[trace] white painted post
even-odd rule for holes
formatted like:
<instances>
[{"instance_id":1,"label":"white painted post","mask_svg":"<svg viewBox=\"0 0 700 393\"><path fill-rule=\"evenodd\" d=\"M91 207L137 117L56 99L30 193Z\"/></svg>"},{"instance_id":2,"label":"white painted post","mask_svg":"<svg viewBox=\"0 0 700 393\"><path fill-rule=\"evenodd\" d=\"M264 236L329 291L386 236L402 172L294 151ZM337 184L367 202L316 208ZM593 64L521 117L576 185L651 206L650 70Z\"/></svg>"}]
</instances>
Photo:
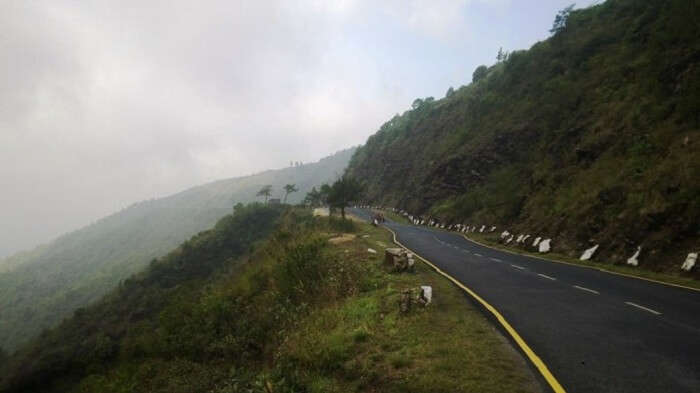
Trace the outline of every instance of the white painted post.
<instances>
[{"instance_id":1,"label":"white painted post","mask_svg":"<svg viewBox=\"0 0 700 393\"><path fill-rule=\"evenodd\" d=\"M692 270L696 263L698 257L698 253L689 253L684 263L682 264L681 269L688 272Z\"/></svg>"},{"instance_id":2,"label":"white painted post","mask_svg":"<svg viewBox=\"0 0 700 393\"><path fill-rule=\"evenodd\" d=\"M584 251L580 258L581 261L586 261L591 259L591 258L597 250L599 246L597 243L596 245Z\"/></svg>"},{"instance_id":3,"label":"white painted post","mask_svg":"<svg viewBox=\"0 0 700 393\"><path fill-rule=\"evenodd\" d=\"M629 258L627 260L627 264L630 265L634 266L638 266L639 261L638 260L642 247L640 246L638 246L635 253Z\"/></svg>"}]
</instances>

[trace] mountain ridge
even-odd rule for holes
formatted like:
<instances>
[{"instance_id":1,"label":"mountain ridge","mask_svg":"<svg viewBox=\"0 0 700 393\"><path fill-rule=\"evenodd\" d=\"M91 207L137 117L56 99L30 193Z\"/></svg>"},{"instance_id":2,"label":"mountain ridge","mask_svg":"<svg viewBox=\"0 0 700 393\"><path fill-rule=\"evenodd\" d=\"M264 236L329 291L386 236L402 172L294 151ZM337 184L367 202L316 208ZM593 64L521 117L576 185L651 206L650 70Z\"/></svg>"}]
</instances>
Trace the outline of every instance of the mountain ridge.
<instances>
[{"instance_id":1,"label":"mountain ridge","mask_svg":"<svg viewBox=\"0 0 700 393\"><path fill-rule=\"evenodd\" d=\"M59 237L51 243L0 261L0 306L4 311L0 316L0 347L11 350L43 329L54 325L77 308L96 300L119 282L139 270L151 260L162 256L194 234L210 228L222 217L231 212L235 203L245 203L257 200L256 192L264 185L271 184L278 193L286 183L295 183L300 191L289 196L289 203L296 203L314 186L334 180L345 168L355 148L348 148L313 163L261 172L257 174L220 180L193 187L165 197L138 202L118 212L100 219L82 228Z\"/></svg>"},{"instance_id":2,"label":"mountain ridge","mask_svg":"<svg viewBox=\"0 0 700 393\"><path fill-rule=\"evenodd\" d=\"M696 252L700 235L699 161L700 119L696 106L700 99L700 31L697 7L685 0L659 1L609 0L604 3L571 12L565 22L550 38L534 45L528 50L512 52L490 67L477 68L471 84L449 92L444 99L417 99L412 109L386 122L356 153L349 166L349 173L368 180L368 201L374 204L404 209L416 215L431 216L445 223L498 226L501 230L552 237L555 250L574 257L595 244L602 244L595 259L622 264L641 245L640 267L655 270L677 271L688 252Z\"/></svg>"}]
</instances>

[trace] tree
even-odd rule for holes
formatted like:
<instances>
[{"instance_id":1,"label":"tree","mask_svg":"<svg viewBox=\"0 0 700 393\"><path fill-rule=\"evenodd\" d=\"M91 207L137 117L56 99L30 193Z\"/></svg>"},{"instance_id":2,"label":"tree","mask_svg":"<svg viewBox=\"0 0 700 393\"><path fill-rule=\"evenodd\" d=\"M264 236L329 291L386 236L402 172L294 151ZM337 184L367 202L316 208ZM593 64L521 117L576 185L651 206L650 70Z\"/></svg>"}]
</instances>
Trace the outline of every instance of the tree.
<instances>
[{"instance_id":1,"label":"tree","mask_svg":"<svg viewBox=\"0 0 700 393\"><path fill-rule=\"evenodd\" d=\"M272 187L271 185L264 185L256 195L257 196L263 196L265 197L265 201L267 204L268 199L271 195Z\"/></svg>"},{"instance_id":2,"label":"tree","mask_svg":"<svg viewBox=\"0 0 700 393\"><path fill-rule=\"evenodd\" d=\"M454 94L454 90L453 87L449 87L445 95L445 97L450 97Z\"/></svg>"},{"instance_id":3,"label":"tree","mask_svg":"<svg viewBox=\"0 0 700 393\"><path fill-rule=\"evenodd\" d=\"M312 190L307 193L303 201L304 205L314 208L320 206L322 201L321 197L321 193L315 188L317 187L313 187Z\"/></svg>"},{"instance_id":4,"label":"tree","mask_svg":"<svg viewBox=\"0 0 700 393\"><path fill-rule=\"evenodd\" d=\"M423 100L421 98L417 98L413 101L412 105L412 109L414 109L414 110L418 108L423 104Z\"/></svg>"},{"instance_id":5,"label":"tree","mask_svg":"<svg viewBox=\"0 0 700 393\"><path fill-rule=\"evenodd\" d=\"M509 56L509 54L507 51L503 51L503 48L501 47L498 52L496 58L498 62L503 62L507 60Z\"/></svg>"},{"instance_id":6,"label":"tree","mask_svg":"<svg viewBox=\"0 0 700 393\"><path fill-rule=\"evenodd\" d=\"M566 27L567 21L572 11L575 6L575 3L559 11L555 17L552 27L549 31L551 33L556 34L565 29Z\"/></svg>"},{"instance_id":7,"label":"tree","mask_svg":"<svg viewBox=\"0 0 700 393\"><path fill-rule=\"evenodd\" d=\"M481 66L477 67L473 73L472 78L472 82L475 83L484 78L488 73L488 68L484 65L479 65Z\"/></svg>"},{"instance_id":8,"label":"tree","mask_svg":"<svg viewBox=\"0 0 700 393\"><path fill-rule=\"evenodd\" d=\"M320 200L321 204L325 205L328 204L328 200L331 190L331 186L327 184L323 184L320 188L319 195L320 193Z\"/></svg>"},{"instance_id":9,"label":"tree","mask_svg":"<svg viewBox=\"0 0 700 393\"><path fill-rule=\"evenodd\" d=\"M287 198L290 193L293 193L298 191L295 184L288 184L284 186L285 194L283 202L286 203Z\"/></svg>"},{"instance_id":10,"label":"tree","mask_svg":"<svg viewBox=\"0 0 700 393\"><path fill-rule=\"evenodd\" d=\"M330 206L340 209L342 218L345 219L345 208L349 206L350 203L359 199L364 189L363 185L355 179L347 175L344 175L334 183L330 188L330 192L328 199Z\"/></svg>"}]
</instances>

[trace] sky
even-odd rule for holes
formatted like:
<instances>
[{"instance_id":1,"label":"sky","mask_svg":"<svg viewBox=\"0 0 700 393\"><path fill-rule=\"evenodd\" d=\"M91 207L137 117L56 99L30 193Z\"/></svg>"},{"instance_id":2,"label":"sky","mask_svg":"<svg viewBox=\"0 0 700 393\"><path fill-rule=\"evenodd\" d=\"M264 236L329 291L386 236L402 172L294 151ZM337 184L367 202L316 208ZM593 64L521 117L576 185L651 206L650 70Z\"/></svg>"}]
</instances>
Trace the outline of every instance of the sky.
<instances>
[{"instance_id":1,"label":"sky","mask_svg":"<svg viewBox=\"0 0 700 393\"><path fill-rule=\"evenodd\" d=\"M249 1L115 0L111 1L3 0L0 8L0 257L30 248L117 211L137 201L168 195L205 182L288 166L290 161L311 162L345 148L361 144L394 114L405 111L416 97L443 97L448 88L468 84L476 66L493 64L500 46L506 50L525 49L547 37L555 14L572 0L313 0ZM576 3L582 8L594 2L590 0Z\"/></svg>"}]
</instances>

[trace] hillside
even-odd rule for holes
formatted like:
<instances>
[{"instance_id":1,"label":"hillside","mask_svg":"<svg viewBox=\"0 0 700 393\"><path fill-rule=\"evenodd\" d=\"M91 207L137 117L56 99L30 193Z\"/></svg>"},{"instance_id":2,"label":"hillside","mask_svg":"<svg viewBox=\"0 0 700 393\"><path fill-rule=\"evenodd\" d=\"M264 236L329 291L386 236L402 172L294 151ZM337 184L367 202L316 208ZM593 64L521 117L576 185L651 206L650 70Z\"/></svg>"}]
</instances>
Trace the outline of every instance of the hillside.
<instances>
[{"instance_id":1,"label":"hillside","mask_svg":"<svg viewBox=\"0 0 700 393\"><path fill-rule=\"evenodd\" d=\"M98 299L122 280L146 266L148 262L163 255L193 235L212 226L222 217L231 212L234 204L251 202L257 199L255 194L264 185L273 185L273 197L281 197L282 187L289 183L295 183L300 191L289 195L288 202L297 203L314 186L333 180L344 170L355 149L348 149L314 163L263 172L255 175L218 181L193 188L168 197L141 202L74 232L61 237L51 243L0 261L0 348L11 351L47 327L55 325L75 310Z\"/></svg>"},{"instance_id":2,"label":"hillside","mask_svg":"<svg viewBox=\"0 0 700 393\"><path fill-rule=\"evenodd\" d=\"M309 210L257 204L237 208L234 214L222 218L213 229L200 233L134 277L129 278L96 304L80 309L58 327L44 333L0 364L0 392L164 392L260 393L281 392L446 392L467 391L490 392L540 392L540 386L522 359L456 287L421 263L413 273L392 273L383 268L382 250L391 243L389 231L334 218L314 218ZM398 305L402 290L428 284L434 288L434 300L428 307L415 306L409 313L400 313ZM377 254L367 253L368 246L381 251Z\"/></svg>"},{"instance_id":3,"label":"hillside","mask_svg":"<svg viewBox=\"0 0 700 393\"><path fill-rule=\"evenodd\" d=\"M700 9L694 0L610 0L587 9L574 10L563 25L548 39L524 51L516 51L489 67L481 67L473 74L473 82L447 94L446 98L416 100L412 109L388 121L356 153L349 166L349 173L368 182L368 200L374 204L400 208L446 222L494 225L518 233L528 233L553 238L554 251L578 257L583 249L601 243L596 260L622 264L641 244L640 267L655 270L678 271L687 253L697 251L700 243L700 110Z\"/></svg>"}]
</instances>

